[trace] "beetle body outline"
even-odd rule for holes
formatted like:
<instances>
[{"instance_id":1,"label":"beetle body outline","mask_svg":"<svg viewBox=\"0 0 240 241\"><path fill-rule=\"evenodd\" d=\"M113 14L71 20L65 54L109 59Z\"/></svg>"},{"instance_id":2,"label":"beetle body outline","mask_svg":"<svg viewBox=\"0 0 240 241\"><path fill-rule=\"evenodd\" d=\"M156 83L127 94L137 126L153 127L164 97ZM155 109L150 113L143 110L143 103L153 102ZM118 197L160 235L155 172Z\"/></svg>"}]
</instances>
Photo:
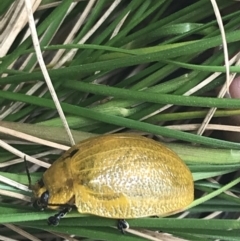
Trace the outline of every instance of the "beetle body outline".
<instances>
[{"instance_id":1,"label":"beetle body outline","mask_svg":"<svg viewBox=\"0 0 240 241\"><path fill-rule=\"evenodd\" d=\"M48 193L48 201L42 206L55 209L65 205L75 205L80 213L89 214L110 218L121 219L137 218L151 216L166 216L180 211L186 207L193 201L194 189L192 174L184 162L172 150L161 144L151 139L134 134L113 134L111 135L104 135L87 139L72 147L53 163L50 168L46 170L41 181L35 184L32 189L36 199L39 203L44 194Z\"/></svg>"}]
</instances>

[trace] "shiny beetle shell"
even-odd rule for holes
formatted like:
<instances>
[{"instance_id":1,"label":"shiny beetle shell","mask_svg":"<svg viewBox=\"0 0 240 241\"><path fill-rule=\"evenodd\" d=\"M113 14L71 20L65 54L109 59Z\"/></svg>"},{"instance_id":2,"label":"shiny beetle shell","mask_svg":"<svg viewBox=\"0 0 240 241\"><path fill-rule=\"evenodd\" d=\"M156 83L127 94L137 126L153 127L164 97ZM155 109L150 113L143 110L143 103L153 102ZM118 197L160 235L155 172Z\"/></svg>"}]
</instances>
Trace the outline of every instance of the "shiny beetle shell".
<instances>
[{"instance_id":1,"label":"shiny beetle shell","mask_svg":"<svg viewBox=\"0 0 240 241\"><path fill-rule=\"evenodd\" d=\"M54 209L59 207L51 205L57 204L61 206L74 204L80 213L86 213L104 217L120 219L143 217L156 215L161 216L165 216L180 211L189 205L193 200L194 188L192 175L185 163L171 150L163 145L153 140L134 134L114 134L112 135L105 135L88 139L72 147L57 160L52 165L43 175L42 180L34 185L33 190L35 198L39 200L44 192L48 191L48 208Z\"/></svg>"}]
</instances>

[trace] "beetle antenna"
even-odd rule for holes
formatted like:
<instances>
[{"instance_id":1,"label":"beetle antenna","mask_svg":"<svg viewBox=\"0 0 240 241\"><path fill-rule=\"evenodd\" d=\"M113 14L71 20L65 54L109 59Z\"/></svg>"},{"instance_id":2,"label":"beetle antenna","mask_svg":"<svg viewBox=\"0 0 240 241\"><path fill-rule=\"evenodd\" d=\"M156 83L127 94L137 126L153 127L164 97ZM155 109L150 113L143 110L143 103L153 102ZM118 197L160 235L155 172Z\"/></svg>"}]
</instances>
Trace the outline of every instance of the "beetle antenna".
<instances>
[{"instance_id":1,"label":"beetle antenna","mask_svg":"<svg viewBox=\"0 0 240 241\"><path fill-rule=\"evenodd\" d=\"M27 163L26 156L24 156L24 159L25 167L28 179L29 186L29 190L32 186L31 178L29 170Z\"/></svg>"}]
</instances>

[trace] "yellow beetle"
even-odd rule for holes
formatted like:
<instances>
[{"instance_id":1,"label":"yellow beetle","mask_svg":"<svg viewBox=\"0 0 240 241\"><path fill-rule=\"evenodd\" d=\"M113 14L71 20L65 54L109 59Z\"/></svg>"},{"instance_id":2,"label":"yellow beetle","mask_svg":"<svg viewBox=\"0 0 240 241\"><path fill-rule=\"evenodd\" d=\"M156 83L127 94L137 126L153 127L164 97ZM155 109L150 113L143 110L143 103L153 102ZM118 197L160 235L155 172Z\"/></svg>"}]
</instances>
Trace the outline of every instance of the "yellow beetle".
<instances>
[{"instance_id":1,"label":"yellow beetle","mask_svg":"<svg viewBox=\"0 0 240 241\"><path fill-rule=\"evenodd\" d=\"M42 179L35 184L32 188L35 199L34 205L43 209L47 208L54 209L65 207L60 212L48 220L50 224L57 225L61 217L71 210L71 206L76 206L79 212L89 214L110 218L120 219L118 226L121 231L128 226L124 219L135 218L150 216L166 216L180 211L193 201L194 188L192 175L185 163L171 150L163 145L153 140L134 134L113 134L90 138L81 142L71 148L58 159L52 165L43 175Z\"/></svg>"}]
</instances>

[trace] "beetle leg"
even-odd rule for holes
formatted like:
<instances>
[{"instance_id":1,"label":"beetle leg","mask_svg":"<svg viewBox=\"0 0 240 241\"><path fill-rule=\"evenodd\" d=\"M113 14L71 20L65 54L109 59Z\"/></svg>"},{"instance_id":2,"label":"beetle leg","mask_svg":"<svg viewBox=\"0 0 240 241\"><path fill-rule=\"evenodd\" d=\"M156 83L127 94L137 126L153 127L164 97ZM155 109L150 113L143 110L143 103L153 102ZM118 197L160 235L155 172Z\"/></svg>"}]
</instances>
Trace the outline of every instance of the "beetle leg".
<instances>
[{"instance_id":1,"label":"beetle leg","mask_svg":"<svg viewBox=\"0 0 240 241\"><path fill-rule=\"evenodd\" d=\"M119 219L118 221L117 228L122 232L120 233L125 234L124 230L128 229L129 227L129 225L127 221L123 219Z\"/></svg>"},{"instance_id":2,"label":"beetle leg","mask_svg":"<svg viewBox=\"0 0 240 241\"><path fill-rule=\"evenodd\" d=\"M58 213L53 216L50 216L48 219L48 224L50 225L57 226L59 223L61 218L65 216L68 212L70 212L72 208L68 207L65 208Z\"/></svg>"}]
</instances>

